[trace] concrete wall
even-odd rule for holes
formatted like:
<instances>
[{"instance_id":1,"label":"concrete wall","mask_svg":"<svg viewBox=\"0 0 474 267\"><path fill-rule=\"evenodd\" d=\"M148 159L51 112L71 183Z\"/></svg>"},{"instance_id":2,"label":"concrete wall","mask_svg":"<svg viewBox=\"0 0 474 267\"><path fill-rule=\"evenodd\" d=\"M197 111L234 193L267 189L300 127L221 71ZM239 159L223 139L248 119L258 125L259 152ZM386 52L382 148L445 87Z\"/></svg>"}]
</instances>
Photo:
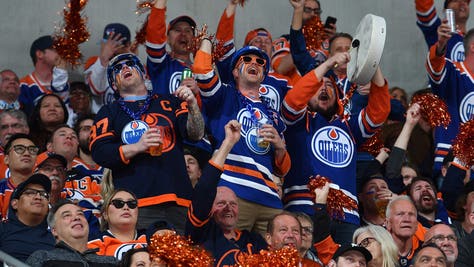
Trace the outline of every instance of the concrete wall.
<instances>
[{"instance_id":1,"label":"concrete wall","mask_svg":"<svg viewBox=\"0 0 474 267\"><path fill-rule=\"evenodd\" d=\"M321 0L323 12L323 20L329 15L339 18L337 24L338 30L354 34L357 26L364 15L370 13L385 17L387 24L387 38L381 65L383 71L389 82L390 86L399 86L411 92L426 86L427 80L424 65L427 49L420 30L416 27L415 20L414 0ZM29 53L29 48L33 40L42 35L53 33L56 26L62 22L62 10L65 0L0 0L1 5L0 14L0 33L2 37L0 45L0 69L11 68L21 77L30 72L33 68ZM244 8L238 7L236 23L236 46L241 46L246 33L251 29L258 27L264 27L270 30L275 37L288 32L291 20L292 8L287 0L248 0ZM89 0L84 13L88 18L88 25L91 36L88 42L81 45L81 50L85 58L99 53L99 42L101 38L103 27L109 22L120 22L126 24L133 31L140 26L143 19L135 14L136 0ZM214 33L220 16L227 3L227 0L170 0L168 4L168 20L182 14L187 14L193 16L199 25L208 24L210 33ZM81 68L72 72L72 79L78 80L81 76ZM438 10L442 10L443 0L435 0ZM145 56L143 48L140 48L140 56L143 60ZM468 28L472 27L472 23L468 23Z\"/></svg>"}]
</instances>

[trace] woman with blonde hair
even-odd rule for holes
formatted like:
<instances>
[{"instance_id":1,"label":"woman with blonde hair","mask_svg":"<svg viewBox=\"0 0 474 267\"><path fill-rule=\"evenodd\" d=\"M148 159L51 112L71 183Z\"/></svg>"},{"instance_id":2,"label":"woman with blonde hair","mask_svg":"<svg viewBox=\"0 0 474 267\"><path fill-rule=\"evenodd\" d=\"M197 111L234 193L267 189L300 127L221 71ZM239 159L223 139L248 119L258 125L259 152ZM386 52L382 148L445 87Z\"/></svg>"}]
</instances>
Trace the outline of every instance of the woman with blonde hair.
<instances>
[{"instance_id":1,"label":"woman with blonde hair","mask_svg":"<svg viewBox=\"0 0 474 267\"><path fill-rule=\"evenodd\" d=\"M389 232L384 228L380 226L376 225L369 225L367 226L361 227L356 230L353 235L353 243L357 244L360 246L364 247L371 252L373 258L370 262L369 261L367 267L398 267L398 249Z\"/></svg>"}]
</instances>

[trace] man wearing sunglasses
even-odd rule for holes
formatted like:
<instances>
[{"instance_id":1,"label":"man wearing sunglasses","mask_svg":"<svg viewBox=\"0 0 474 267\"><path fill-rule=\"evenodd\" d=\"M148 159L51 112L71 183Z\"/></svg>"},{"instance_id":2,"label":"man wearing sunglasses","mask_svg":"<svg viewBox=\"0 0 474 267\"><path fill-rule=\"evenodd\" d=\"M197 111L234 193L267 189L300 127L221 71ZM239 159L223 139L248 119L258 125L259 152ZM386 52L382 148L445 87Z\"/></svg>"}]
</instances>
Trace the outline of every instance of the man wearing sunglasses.
<instances>
[{"instance_id":1,"label":"man wearing sunglasses","mask_svg":"<svg viewBox=\"0 0 474 267\"><path fill-rule=\"evenodd\" d=\"M7 211L9 206L11 196L15 188L21 183L28 179L33 173L36 160L39 149L33 142L29 136L25 134L14 134L5 146L5 156L4 160L10 171L10 177L1 181L0 182L0 210L2 219L7 219L8 215Z\"/></svg>"},{"instance_id":2,"label":"man wearing sunglasses","mask_svg":"<svg viewBox=\"0 0 474 267\"><path fill-rule=\"evenodd\" d=\"M35 251L39 249L49 250L53 248L55 242L51 233L48 229L46 218L49 209L48 203L51 186L50 180L45 176L41 174L34 174L24 182L18 185L13 194L10 204L9 217L7 222L0 224L0 250L1 250L18 259L24 261Z\"/></svg>"},{"instance_id":3,"label":"man wearing sunglasses","mask_svg":"<svg viewBox=\"0 0 474 267\"><path fill-rule=\"evenodd\" d=\"M270 68L268 55L260 49L254 46L246 46L239 50L233 55L229 68L234 80L230 85L222 83L213 68L211 62L211 42L205 38L201 43L201 47L196 55L194 69L200 87L204 113L212 135L216 138L217 147L224 138L223 126L230 120L235 119L242 124L241 138L229 156L220 184L233 190L239 199L240 213L238 224L239 229L254 230L264 234L266 230L266 222L274 215L281 211L282 205L275 182L272 178L272 173L283 177L291 165L282 136L285 126L278 112L266 101L261 98L261 83L266 76Z\"/></svg>"},{"instance_id":4,"label":"man wearing sunglasses","mask_svg":"<svg viewBox=\"0 0 474 267\"><path fill-rule=\"evenodd\" d=\"M97 115L91 130L91 141L90 146L93 160L100 165L112 169L114 188L125 188L135 193L139 203L139 223L138 228L145 228L153 222L159 219L169 219L180 233L184 232L184 222L192 191L191 183L187 174L184 160L183 139L199 141L204 136L204 122L195 97L190 88L186 86L180 86L173 96L168 94L162 95L156 95L147 89L145 82L145 73L144 68L139 59L133 54L121 54L111 60L108 67L108 81L111 87L115 89L120 96L118 100L111 104L103 107ZM157 147L161 147L161 154L157 155L151 152Z\"/></svg>"},{"instance_id":5,"label":"man wearing sunglasses","mask_svg":"<svg viewBox=\"0 0 474 267\"><path fill-rule=\"evenodd\" d=\"M232 83L234 79L231 68L230 62L235 54L234 33L234 28L236 8L239 3L239 0L230 0L220 19L216 34L216 39L223 47L222 57L215 61L221 82L226 83ZM282 100L287 92L291 87L288 82L288 78L276 72L270 67L267 74L264 78L259 89L261 99L269 104L270 107L279 112L281 106ZM264 28L257 28L248 32L244 41L244 46L254 46L260 48L270 59L272 55L272 37L269 31Z\"/></svg>"}]
</instances>

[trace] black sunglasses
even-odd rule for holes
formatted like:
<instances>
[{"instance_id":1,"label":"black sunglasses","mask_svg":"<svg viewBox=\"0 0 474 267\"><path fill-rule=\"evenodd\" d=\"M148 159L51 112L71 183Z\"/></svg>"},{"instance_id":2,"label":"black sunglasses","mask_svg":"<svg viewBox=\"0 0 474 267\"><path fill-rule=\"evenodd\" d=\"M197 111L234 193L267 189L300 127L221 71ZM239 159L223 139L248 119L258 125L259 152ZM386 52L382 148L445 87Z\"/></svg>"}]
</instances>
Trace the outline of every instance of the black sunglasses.
<instances>
[{"instance_id":1,"label":"black sunglasses","mask_svg":"<svg viewBox=\"0 0 474 267\"><path fill-rule=\"evenodd\" d=\"M265 59L260 58L256 57L258 58L255 58L255 61L258 65L263 66L265 65L266 61ZM243 62L248 63L252 62L252 57L248 56L243 56L241 57L243 61Z\"/></svg>"},{"instance_id":2,"label":"black sunglasses","mask_svg":"<svg viewBox=\"0 0 474 267\"><path fill-rule=\"evenodd\" d=\"M114 65L112 68L115 75L119 73L122 69L124 64L125 65L129 67L134 67L136 65L135 61L131 60L127 60L127 61L120 62Z\"/></svg>"},{"instance_id":3,"label":"black sunglasses","mask_svg":"<svg viewBox=\"0 0 474 267\"><path fill-rule=\"evenodd\" d=\"M126 203L130 209L134 209L137 208L138 202L137 204L137 200L133 200L125 201L118 199L113 199L115 200L111 200L111 205L118 209L123 208Z\"/></svg>"}]
</instances>

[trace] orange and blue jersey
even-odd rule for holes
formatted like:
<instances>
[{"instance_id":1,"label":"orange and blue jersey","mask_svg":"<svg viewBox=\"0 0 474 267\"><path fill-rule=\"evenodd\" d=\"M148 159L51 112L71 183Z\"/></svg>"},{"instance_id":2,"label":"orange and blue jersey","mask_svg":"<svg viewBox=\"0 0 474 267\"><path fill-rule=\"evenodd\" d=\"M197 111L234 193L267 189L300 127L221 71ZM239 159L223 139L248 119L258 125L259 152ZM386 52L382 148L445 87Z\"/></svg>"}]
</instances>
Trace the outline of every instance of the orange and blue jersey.
<instances>
[{"instance_id":1,"label":"orange and blue jersey","mask_svg":"<svg viewBox=\"0 0 474 267\"><path fill-rule=\"evenodd\" d=\"M372 82L368 105L357 114L351 115L348 120L344 120L339 117L334 118L329 121L323 116L317 113L307 111L307 104L323 83L313 70L301 78L291 91L286 95L282 109L282 114L288 126L285 136L288 152L292 158L298 158L302 160L293 160L290 171L287 176L292 178L284 180L284 199L285 209L292 211L302 211L309 214L314 214L312 197L307 186L310 176L319 174L328 178L332 181L333 185L355 201L357 201L356 183L356 156L357 146L361 144L367 139L371 137L387 118L390 110L390 99L387 82L381 88ZM345 216L344 221L354 224L359 225L359 215L357 210L345 210Z\"/></svg>"},{"instance_id":2,"label":"orange and blue jersey","mask_svg":"<svg viewBox=\"0 0 474 267\"><path fill-rule=\"evenodd\" d=\"M216 64L219 74L220 82L229 84L234 81L230 64L231 59L235 52L234 37L234 20L235 14L228 18L225 11L221 17L216 34L216 38L218 41L223 43L225 53L221 58L217 60ZM271 68L268 74L267 74L262 82L259 90L261 98L274 110L279 111L284 97L288 91L293 87L289 84L288 77L275 72Z\"/></svg>"},{"instance_id":3,"label":"orange and blue jersey","mask_svg":"<svg viewBox=\"0 0 474 267\"><path fill-rule=\"evenodd\" d=\"M185 62L179 60L172 57L166 50L167 41L165 15L166 9L160 9L152 7L149 17L147 27L146 43L147 61L146 65L149 77L152 83L153 89L153 93L162 94L173 94L180 85L182 72L186 67L191 68L191 66L187 66Z\"/></svg>"},{"instance_id":4,"label":"orange and blue jersey","mask_svg":"<svg viewBox=\"0 0 474 267\"><path fill-rule=\"evenodd\" d=\"M51 84L45 84L40 81L34 72L27 75L20 80L20 88L21 92L19 97L19 101L23 108L26 114L31 114L35 105L41 96L45 94L51 94L53 93L59 95L66 104L67 104L69 95L68 74L66 70L55 67L53 70L53 76Z\"/></svg>"},{"instance_id":5,"label":"orange and blue jersey","mask_svg":"<svg viewBox=\"0 0 474 267\"><path fill-rule=\"evenodd\" d=\"M13 183L10 178L4 178L4 179L0 181L0 204L1 220L5 220L8 219L8 212L10 204L11 197L17 185L13 184Z\"/></svg>"},{"instance_id":6,"label":"orange and blue jersey","mask_svg":"<svg viewBox=\"0 0 474 267\"><path fill-rule=\"evenodd\" d=\"M100 183L102 180L104 169L103 167L97 164L94 166L92 166L83 161L81 158L77 157L73 160L72 164L72 168L73 168L77 171L86 176L89 176Z\"/></svg>"},{"instance_id":7,"label":"orange and blue jersey","mask_svg":"<svg viewBox=\"0 0 474 267\"><path fill-rule=\"evenodd\" d=\"M135 133L142 133L142 130L133 128L133 119L122 110L117 101L102 107L96 117L95 122L91 130L90 146L93 159L97 164L112 170L114 187L128 189L135 193L138 199L139 208L168 202L172 202L185 207L189 205L192 191L192 187L186 169L183 148L183 139L188 137L186 128L188 111L186 103L173 96L167 95L153 95L148 110L141 116L141 120L150 126L156 126L160 128L163 136L163 147L161 156L152 156L147 153L141 153L130 159L125 158L122 148L126 144L120 136L135 136ZM144 105L142 100L125 101L124 105L131 110L139 110L140 105Z\"/></svg>"},{"instance_id":8,"label":"orange and blue jersey","mask_svg":"<svg viewBox=\"0 0 474 267\"><path fill-rule=\"evenodd\" d=\"M220 146L225 137L224 126L231 120L235 119L242 124L240 140L233 148L227 158L221 180L220 185L229 187L241 198L267 207L282 208L282 204L277 192L277 187L272 178L272 172L282 177L286 174L291 164L287 152L281 160L275 160L272 145L259 146L257 140L258 124L271 123L281 136L286 127L279 114L261 100L253 100L242 95L234 84L223 84L212 67L211 60L211 55L200 50L197 53L194 65L197 82L201 90L201 95L203 103L203 113L207 126L216 142L216 147Z\"/></svg>"},{"instance_id":9,"label":"orange and blue jersey","mask_svg":"<svg viewBox=\"0 0 474 267\"><path fill-rule=\"evenodd\" d=\"M131 249L146 247L147 243L145 231L137 231L134 239L127 241L121 241L115 237L111 231L108 230L101 233L95 238L89 241L87 245L89 249L94 249L99 248L97 255L106 256L112 256L120 260L121 260L124 253Z\"/></svg>"},{"instance_id":10,"label":"orange and blue jersey","mask_svg":"<svg viewBox=\"0 0 474 267\"><path fill-rule=\"evenodd\" d=\"M223 170L210 160L209 164L204 167L201 178L197 184L194 191L191 204L188 210L188 215L186 223L186 230L185 234L190 237L192 241L200 245L210 252L215 260L214 266L221 267L225 267L234 266L237 262L238 256L242 253L252 254L257 253L262 249L267 249L268 245L260 234L242 230L234 229L236 238L231 239L227 239L224 234L221 228L212 217L211 210L216 193L219 180Z\"/></svg>"},{"instance_id":11,"label":"orange and blue jersey","mask_svg":"<svg viewBox=\"0 0 474 267\"><path fill-rule=\"evenodd\" d=\"M451 121L447 128L439 127L435 127L435 155L434 166L435 170L440 170L442 165L443 159L447 155L452 143L458 132L459 125L473 118L474 110L474 75L463 62L454 62L444 56L436 56L437 43L430 48L426 63L426 68L428 72L431 86L433 93L439 96L447 105L449 114L451 115Z\"/></svg>"},{"instance_id":12,"label":"orange and blue jersey","mask_svg":"<svg viewBox=\"0 0 474 267\"><path fill-rule=\"evenodd\" d=\"M429 48L435 44L438 40L438 36L437 29L441 24L441 20L438 15L434 4L434 0L415 0L415 4L417 19L417 25L421 30L424 36L426 42ZM465 50L463 44L464 33L458 31L458 32L452 35L448 41L447 46L446 57L452 60L457 62L464 61L465 55Z\"/></svg>"}]
</instances>

